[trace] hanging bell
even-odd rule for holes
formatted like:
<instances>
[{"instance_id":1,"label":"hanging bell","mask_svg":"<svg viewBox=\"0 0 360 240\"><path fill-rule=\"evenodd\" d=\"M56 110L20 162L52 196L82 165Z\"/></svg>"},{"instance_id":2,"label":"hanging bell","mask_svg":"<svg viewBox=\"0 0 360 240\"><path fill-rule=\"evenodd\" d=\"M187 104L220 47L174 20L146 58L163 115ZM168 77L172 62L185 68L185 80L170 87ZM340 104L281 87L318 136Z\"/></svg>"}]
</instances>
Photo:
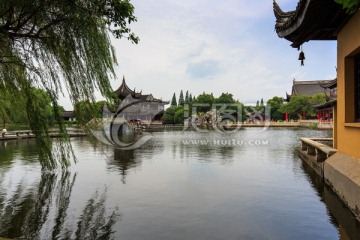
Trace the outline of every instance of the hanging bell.
<instances>
[{"instance_id":1,"label":"hanging bell","mask_svg":"<svg viewBox=\"0 0 360 240\"><path fill-rule=\"evenodd\" d=\"M301 51L299 55L299 59L297 59L301 61L301 66L304 66L305 55L303 51Z\"/></svg>"}]
</instances>

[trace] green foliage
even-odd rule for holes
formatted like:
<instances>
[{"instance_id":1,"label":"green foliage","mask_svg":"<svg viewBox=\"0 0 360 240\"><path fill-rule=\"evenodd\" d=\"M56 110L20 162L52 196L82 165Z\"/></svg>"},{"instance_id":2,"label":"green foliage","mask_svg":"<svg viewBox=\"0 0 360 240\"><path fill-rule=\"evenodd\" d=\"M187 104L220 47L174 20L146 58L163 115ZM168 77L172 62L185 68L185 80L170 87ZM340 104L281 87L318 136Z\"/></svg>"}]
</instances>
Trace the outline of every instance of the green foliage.
<instances>
[{"instance_id":1,"label":"green foliage","mask_svg":"<svg viewBox=\"0 0 360 240\"><path fill-rule=\"evenodd\" d=\"M110 111L114 112L114 105L111 103L107 101L90 102L88 101L81 101L75 105L75 110L77 114L78 112L77 118L79 122L83 123L87 123L94 118L102 118L103 110L104 107L106 106Z\"/></svg>"},{"instance_id":2,"label":"green foliage","mask_svg":"<svg viewBox=\"0 0 360 240\"><path fill-rule=\"evenodd\" d=\"M82 101L94 102L94 92L96 88L109 100L113 95L109 81L115 75L113 67L116 63L114 50L110 42L109 33L113 34L115 38L125 37L137 44L138 39L131 31L128 25L136 20L133 5L127 0L95 0L89 1L75 0L71 1L55 0L36 0L28 1L22 0L16 1L6 0L0 2L0 88L7 93L5 97L12 103L20 100L26 103L25 107L27 118L33 131L37 133L37 141L40 146L40 158L43 168L65 167L69 165L69 159L72 152L67 136L65 126L61 119L58 102L59 95L63 90L63 81L74 105ZM58 143L56 151L52 151L51 142L48 132L48 121L45 116L47 110L42 109L36 92L32 91L33 87L44 89L48 94L55 120L58 125L63 137ZM5 105L0 110L3 122L9 118Z\"/></svg>"},{"instance_id":3,"label":"green foliage","mask_svg":"<svg viewBox=\"0 0 360 240\"><path fill-rule=\"evenodd\" d=\"M190 100L189 99L189 93L190 92L186 91L185 98L185 104L189 104Z\"/></svg>"},{"instance_id":4,"label":"green foliage","mask_svg":"<svg viewBox=\"0 0 360 240\"><path fill-rule=\"evenodd\" d=\"M171 102L171 106L177 106L176 96L174 92Z\"/></svg>"},{"instance_id":5,"label":"green foliage","mask_svg":"<svg viewBox=\"0 0 360 240\"><path fill-rule=\"evenodd\" d=\"M205 93L201 94L193 101L193 105L205 105L203 106L196 106L197 108L197 113L202 112L204 113L211 110L212 106L213 102L214 104L215 99L212 94L208 94Z\"/></svg>"},{"instance_id":6,"label":"green foliage","mask_svg":"<svg viewBox=\"0 0 360 240\"><path fill-rule=\"evenodd\" d=\"M312 95L310 98L310 102L312 105L316 105L319 104L324 103L326 102L326 98L325 94L314 94L316 95Z\"/></svg>"},{"instance_id":7,"label":"green foliage","mask_svg":"<svg viewBox=\"0 0 360 240\"><path fill-rule=\"evenodd\" d=\"M177 124L184 124L185 117L184 116L184 108L182 107L180 108L175 112L174 117L174 123Z\"/></svg>"},{"instance_id":8,"label":"green foliage","mask_svg":"<svg viewBox=\"0 0 360 240\"><path fill-rule=\"evenodd\" d=\"M303 111L304 112L305 112L307 116L315 116L316 112L316 109L314 109L313 105L324 103L326 102L326 98L324 94L317 94L312 96L308 95L298 95L292 96L289 103L285 104L283 104L280 108L280 112L284 113L287 112L291 114L295 114L301 119Z\"/></svg>"},{"instance_id":9,"label":"green foliage","mask_svg":"<svg viewBox=\"0 0 360 240\"><path fill-rule=\"evenodd\" d=\"M182 106L186 103L185 102L183 94L183 91L181 90L179 97L178 105Z\"/></svg>"},{"instance_id":10,"label":"green foliage","mask_svg":"<svg viewBox=\"0 0 360 240\"><path fill-rule=\"evenodd\" d=\"M283 98L281 97L276 96L267 101L267 106L270 107L271 111L271 119L275 121L283 120L283 114L280 110L280 109L283 104Z\"/></svg>"},{"instance_id":11,"label":"green foliage","mask_svg":"<svg viewBox=\"0 0 360 240\"><path fill-rule=\"evenodd\" d=\"M26 110L26 102L24 98L14 99L12 94L5 90L0 91L0 100L1 104L0 109L0 121L2 121L4 129L9 123L16 124L24 124L28 125L29 123ZM55 122L54 110L51 104L51 100L49 95L45 90L35 88L31 88L31 92L35 97L37 106L40 110L39 112L40 116L46 124L48 126L53 126ZM58 107L58 113L61 113L62 107Z\"/></svg>"},{"instance_id":12,"label":"green foliage","mask_svg":"<svg viewBox=\"0 0 360 240\"><path fill-rule=\"evenodd\" d=\"M162 118L164 124L174 124L176 123L175 118L175 114L176 114L178 110L183 109L183 106L179 106L181 105L177 106L172 106L166 109L163 116L163 120Z\"/></svg>"},{"instance_id":13,"label":"green foliage","mask_svg":"<svg viewBox=\"0 0 360 240\"><path fill-rule=\"evenodd\" d=\"M235 103L235 100L233 99L233 95L229 93L222 93L218 98L214 99L214 103L219 103L230 104Z\"/></svg>"},{"instance_id":14,"label":"green foliage","mask_svg":"<svg viewBox=\"0 0 360 240\"><path fill-rule=\"evenodd\" d=\"M356 12L359 9L360 5L360 0L335 0L335 2L341 4L348 14L352 14Z\"/></svg>"},{"instance_id":15,"label":"green foliage","mask_svg":"<svg viewBox=\"0 0 360 240\"><path fill-rule=\"evenodd\" d=\"M318 124L316 123L311 123L311 125L310 123L308 127L311 129L318 129Z\"/></svg>"}]
</instances>

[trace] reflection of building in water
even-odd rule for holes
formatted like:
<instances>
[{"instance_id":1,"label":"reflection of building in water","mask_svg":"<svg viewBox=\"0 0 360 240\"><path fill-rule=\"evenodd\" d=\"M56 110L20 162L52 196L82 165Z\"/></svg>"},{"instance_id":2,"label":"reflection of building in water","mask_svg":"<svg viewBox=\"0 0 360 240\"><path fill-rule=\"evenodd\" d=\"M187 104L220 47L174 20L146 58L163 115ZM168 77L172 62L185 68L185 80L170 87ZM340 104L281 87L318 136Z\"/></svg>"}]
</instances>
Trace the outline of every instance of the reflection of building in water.
<instances>
[{"instance_id":1,"label":"reflection of building in water","mask_svg":"<svg viewBox=\"0 0 360 240\"><path fill-rule=\"evenodd\" d=\"M122 182L125 183L125 179L130 169L135 168L136 168L142 164L142 161L138 158L136 158L134 151L135 150L128 150L114 149L114 152L113 159L110 160L109 165L114 166L117 168L122 176Z\"/></svg>"},{"instance_id":2,"label":"reflection of building in water","mask_svg":"<svg viewBox=\"0 0 360 240\"><path fill-rule=\"evenodd\" d=\"M142 94L142 92L136 92L135 89L131 90L126 83L124 77L122 83L118 89L113 92L118 96L118 98L125 104L129 104L125 101L128 101L127 98L129 95L137 101L141 102L132 106L131 109L127 109L125 118L128 120L134 120L138 119L140 120L149 122L154 121L161 121L164 113L164 106L170 103L168 101L164 101L161 99L154 98L152 94Z\"/></svg>"}]
</instances>

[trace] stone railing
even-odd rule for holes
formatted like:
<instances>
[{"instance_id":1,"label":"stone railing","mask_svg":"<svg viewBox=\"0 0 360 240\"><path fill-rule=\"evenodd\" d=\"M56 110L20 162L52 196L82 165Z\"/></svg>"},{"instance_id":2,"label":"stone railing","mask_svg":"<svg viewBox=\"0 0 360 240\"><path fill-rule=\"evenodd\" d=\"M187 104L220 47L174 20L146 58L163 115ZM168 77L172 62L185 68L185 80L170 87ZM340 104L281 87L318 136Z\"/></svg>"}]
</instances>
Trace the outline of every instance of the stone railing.
<instances>
[{"instance_id":1,"label":"stone railing","mask_svg":"<svg viewBox=\"0 0 360 240\"><path fill-rule=\"evenodd\" d=\"M299 122L300 126L307 127L315 126L320 129L332 129L333 127L333 121L327 121L321 120L323 121L315 120L299 120Z\"/></svg>"},{"instance_id":2,"label":"stone railing","mask_svg":"<svg viewBox=\"0 0 360 240\"><path fill-rule=\"evenodd\" d=\"M337 150L331 147L326 145L319 142L317 141L332 141L332 139L330 138L301 138L302 145L301 148L302 151L306 151L307 155L314 156L317 162L322 162L332 155L337 152Z\"/></svg>"}]
</instances>

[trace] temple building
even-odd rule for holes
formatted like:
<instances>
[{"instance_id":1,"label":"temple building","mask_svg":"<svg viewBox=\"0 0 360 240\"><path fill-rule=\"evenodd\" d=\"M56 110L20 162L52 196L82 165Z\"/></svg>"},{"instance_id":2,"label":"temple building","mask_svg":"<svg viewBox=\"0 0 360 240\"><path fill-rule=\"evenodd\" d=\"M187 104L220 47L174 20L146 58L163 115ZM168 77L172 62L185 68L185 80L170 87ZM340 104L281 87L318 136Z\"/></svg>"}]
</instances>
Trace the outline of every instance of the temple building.
<instances>
[{"instance_id":1,"label":"temple building","mask_svg":"<svg viewBox=\"0 0 360 240\"><path fill-rule=\"evenodd\" d=\"M142 91L138 92L129 88L125 81L125 77L123 77L122 83L117 90L114 91L114 93L118 98L120 100L116 107L116 110L120 104L124 105L128 104L130 106L120 113L126 120L131 121L144 121L149 123L152 122L162 122L162 117L164 113L164 106L170 103L168 101L164 101L161 99L154 98L152 94L142 94Z\"/></svg>"},{"instance_id":2,"label":"temple building","mask_svg":"<svg viewBox=\"0 0 360 240\"><path fill-rule=\"evenodd\" d=\"M334 80L325 80L305 81L296 81L294 78L293 82L292 91L291 89L291 94L286 93L286 101L289 102L291 97L297 95L309 95L322 94L326 93L326 89L322 87L332 82Z\"/></svg>"},{"instance_id":3,"label":"temple building","mask_svg":"<svg viewBox=\"0 0 360 240\"><path fill-rule=\"evenodd\" d=\"M318 121L326 122L330 122L333 121L334 111L335 106L337 101L337 79L335 79L326 84L321 85L322 89L323 88L326 95L326 102L322 104L316 105L314 106L317 110Z\"/></svg>"},{"instance_id":4,"label":"temple building","mask_svg":"<svg viewBox=\"0 0 360 240\"><path fill-rule=\"evenodd\" d=\"M360 5L355 3L354 7L348 10L344 9L342 4L335 3L335 0L299 0L295 11L283 12L274 0L274 12L276 19L275 30L280 38L284 38L290 41L292 47L301 49L302 44L312 40L337 40L337 80L336 85L329 86L332 91L337 94L337 100L333 104L334 113L333 146L337 151L323 160L319 160L319 164L323 164L322 172L325 182L329 184L337 195L341 198L352 211L357 218L360 219L360 181L360 71ZM322 151L318 146L315 152L316 156L321 156ZM304 61L304 53L300 51L299 60ZM317 163L317 159L311 163ZM308 155L314 154L310 151Z\"/></svg>"},{"instance_id":5,"label":"temple building","mask_svg":"<svg viewBox=\"0 0 360 240\"><path fill-rule=\"evenodd\" d=\"M318 94L325 94L327 103L313 106L319 111L317 115L319 121L333 121L333 106L336 101L336 95L330 93L333 91L332 86L336 86L336 79L332 80L324 80L302 81L296 81L294 78L291 94L286 93L286 101L289 102L292 96L299 95L308 95L310 96ZM289 121L289 115L285 112L285 121ZM302 117L304 119L306 118L306 114L307 113L303 112ZM328 103L329 99L331 95L331 103Z\"/></svg>"}]
</instances>

